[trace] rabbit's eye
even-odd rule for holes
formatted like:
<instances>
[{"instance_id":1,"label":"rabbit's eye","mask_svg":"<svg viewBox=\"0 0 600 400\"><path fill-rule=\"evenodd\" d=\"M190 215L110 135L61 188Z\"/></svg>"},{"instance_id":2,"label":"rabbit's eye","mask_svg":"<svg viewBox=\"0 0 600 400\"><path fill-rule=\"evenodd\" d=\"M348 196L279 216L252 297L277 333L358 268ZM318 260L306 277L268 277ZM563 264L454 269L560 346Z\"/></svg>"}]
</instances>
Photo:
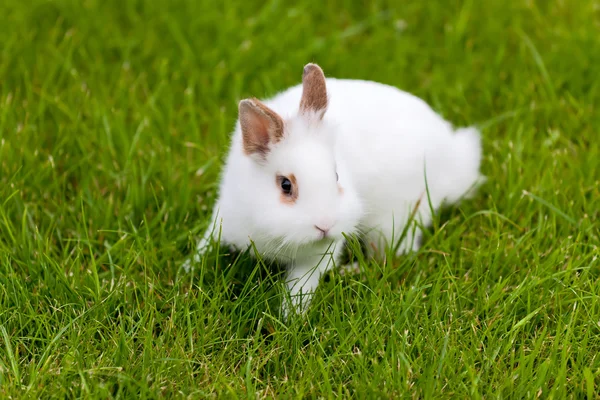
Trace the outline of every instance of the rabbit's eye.
<instances>
[{"instance_id":1,"label":"rabbit's eye","mask_svg":"<svg viewBox=\"0 0 600 400\"><path fill-rule=\"evenodd\" d=\"M339 177L337 171L336 174L336 181L339 181Z\"/></svg>"},{"instance_id":2,"label":"rabbit's eye","mask_svg":"<svg viewBox=\"0 0 600 400\"><path fill-rule=\"evenodd\" d=\"M289 205L294 204L297 199L298 195L298 186L294 174L290 174L287 176L279 175L279 173L276 177L276 184L280 187L281 191L280 201L285 204Z\"/></svg>"},{"instance_id":3,"label":"rabbit's eye","mask_svg":"<svg viewBox=\"0 0 600 400\"><path fill-rule=\"evenodd\" d=\"M288 195L291 194L292 190L292 185L291 181L288 178L282 177L280 185L283 192L283 193Z\"/></svg>"}]
</instances>

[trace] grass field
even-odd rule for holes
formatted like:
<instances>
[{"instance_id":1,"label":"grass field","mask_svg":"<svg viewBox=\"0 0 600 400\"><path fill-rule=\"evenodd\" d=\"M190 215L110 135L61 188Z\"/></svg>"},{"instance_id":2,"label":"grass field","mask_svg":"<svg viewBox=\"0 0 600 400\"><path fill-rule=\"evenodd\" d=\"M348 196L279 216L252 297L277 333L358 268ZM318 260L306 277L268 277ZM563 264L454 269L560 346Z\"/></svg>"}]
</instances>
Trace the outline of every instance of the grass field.
<instances>
[{"instance_id":1,"label":"grass field","mask_svg":"<svg viewBox=\"0 0 600 400\"><path fill-rule=\"evenodd\" d=\"M479 1L331 2L231 1L4 0L0 6L0 398L308 397L597 398L600 393L600 135L600 2L593 0L532 1ZM269 96L299 81L304 63L317 61L330 76L376 80L397 86L427 100L443 116L457 125L477 124L483 131L485 156L482 169L489 179L475 198L437 217L420 252L379 265L362 260L360 273L351 276L329 273L306 317L283 324L276 315L280 295L277 275L243 255L211 254L189 275L179 268L207 223L221 164L240 98Z\"/></svg>"}]
</instances>

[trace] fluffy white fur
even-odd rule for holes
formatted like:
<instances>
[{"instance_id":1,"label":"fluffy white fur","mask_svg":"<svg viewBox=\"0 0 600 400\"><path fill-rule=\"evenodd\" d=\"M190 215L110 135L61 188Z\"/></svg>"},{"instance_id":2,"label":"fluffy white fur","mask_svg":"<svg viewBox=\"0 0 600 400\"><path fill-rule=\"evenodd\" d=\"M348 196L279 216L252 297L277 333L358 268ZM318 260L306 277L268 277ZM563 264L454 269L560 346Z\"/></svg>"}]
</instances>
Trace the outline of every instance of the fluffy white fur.
<instances>
[{"instance_id":1,"label":"fluffy white fur","mask_svg":"<svg viewBox=\"0 0 600 400\"><path fill-rule=\"evenodd\" d=\"M334 264L343 246L343 234L359 233L368 243L367 247L381 253L399 237L412 213L425 226L431 223L430 203L437 210L443 202L452 203L464 196L478 182L481 153L479 132L474 128L455 129L419 98L393 87L376 82L327 78L328 107L322 119L315 113L299 113L299 106L304 86L297 85L263 102L283 119L285 128L283 138L271 146L265 161L260 162L244 152L240 121L236 126L221 181L218 200L215 206L211 225L198 245L197 259L220 233L222 243L240 250L246 249L252 242L263 257L284 262L288 267L287 283L294 306L304 310L322 274ZM281 189L276 182L276 174L294 174L298 184L298 198L294 205L281 202ZM412 229L399 247L399 253L418 249L421 231ZM331 228L325 240L316 226ZM336 171L339 177L340 192L336 178ZM426 178L429 192L427 199Z\"/></svg>"}]
</instances>

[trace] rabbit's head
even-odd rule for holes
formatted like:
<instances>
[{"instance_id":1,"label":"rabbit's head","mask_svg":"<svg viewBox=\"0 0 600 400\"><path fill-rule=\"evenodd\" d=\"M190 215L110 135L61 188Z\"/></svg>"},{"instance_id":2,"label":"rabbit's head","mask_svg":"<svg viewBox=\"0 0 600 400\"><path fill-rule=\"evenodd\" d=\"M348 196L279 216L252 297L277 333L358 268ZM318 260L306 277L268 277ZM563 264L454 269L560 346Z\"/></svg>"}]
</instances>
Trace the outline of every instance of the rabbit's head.
<instances>
[{"instance_id":1,"label":"rabbit's head","mask_svg":"<svg viewBox=\"0 0 600 400\"><path fill-rule=\"evenodd\" d=\"M326 117L328 98L325 75L317 64L308 64L304 69L302 84L302 95L297 114L285 119L257 99L242 100L239 105L239 122L242 134L242 145L245 156L250 157L257 168L250 182L237 182L248 187L244 192L257 196L252 203L261 205L252 219L261 225L260 232L267 232L273 239L298 246L315 242L340 240L344 233L352 233L357 227L362 210L359 199L353 188L350 174L336 157L336 140L344 140L337 137L336 127Z\"/></svg>"}]
</instances>

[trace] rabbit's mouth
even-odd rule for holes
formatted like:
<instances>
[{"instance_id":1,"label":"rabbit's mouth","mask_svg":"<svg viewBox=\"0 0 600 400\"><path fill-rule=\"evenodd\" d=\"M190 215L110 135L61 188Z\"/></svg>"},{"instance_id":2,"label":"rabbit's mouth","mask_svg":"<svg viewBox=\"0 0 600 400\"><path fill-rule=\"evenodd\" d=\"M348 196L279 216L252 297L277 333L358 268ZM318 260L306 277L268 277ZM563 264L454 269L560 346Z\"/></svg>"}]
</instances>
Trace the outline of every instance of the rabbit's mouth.
<instances>
[{"instance_id":1,"label":"rabbit's mouth","mask_svg":"<svg viewBox=\"0 0 600 400\"><path fill-rule=\"evenodd\" d=\"M322 234L312 242L313 244L318 245L329 245L336 241L336 237L330 233L326 234Z\"/></svg>"}]
</instances>

